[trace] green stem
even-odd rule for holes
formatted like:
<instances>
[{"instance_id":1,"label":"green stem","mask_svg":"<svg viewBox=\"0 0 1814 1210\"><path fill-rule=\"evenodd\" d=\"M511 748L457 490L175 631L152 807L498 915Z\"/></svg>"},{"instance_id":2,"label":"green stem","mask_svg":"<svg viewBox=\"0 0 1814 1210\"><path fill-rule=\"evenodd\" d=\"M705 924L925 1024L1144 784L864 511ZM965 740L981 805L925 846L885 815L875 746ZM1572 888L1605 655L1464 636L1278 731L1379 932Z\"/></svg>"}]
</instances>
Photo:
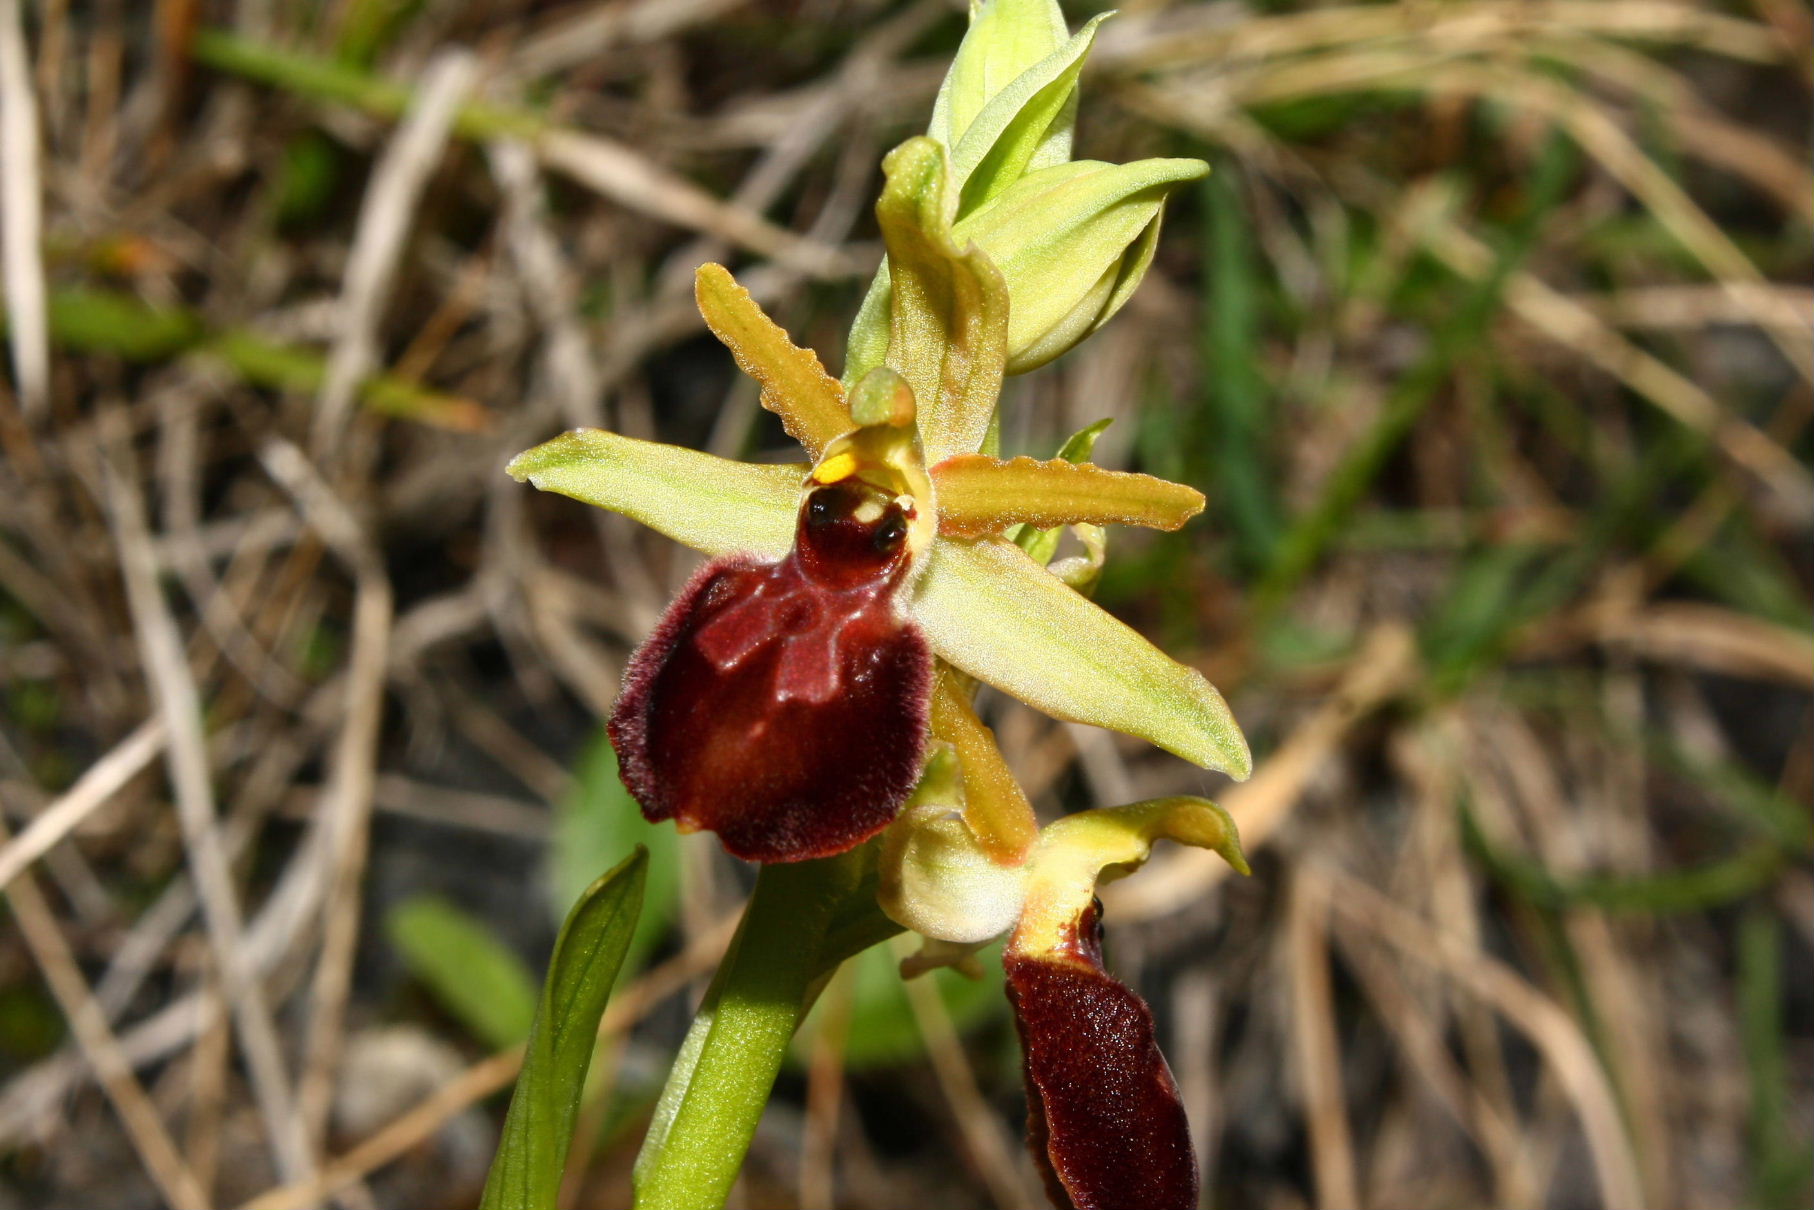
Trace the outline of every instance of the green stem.
<instances>
[{"instance_id":1,"label":"green stem","mask_svg":"<svg viewBox=\"0 0 1814 1210\"><path fill-rule=\"evenodd\" d=\"M864 849L835 858L764 866L738 932L674 1064L634 1171L635 1210L693 1210L722 1206L739 1171L791 1039L808 1006L812 987L824 964L826 935L862 880Z\"/></svg>"}]
</instances>

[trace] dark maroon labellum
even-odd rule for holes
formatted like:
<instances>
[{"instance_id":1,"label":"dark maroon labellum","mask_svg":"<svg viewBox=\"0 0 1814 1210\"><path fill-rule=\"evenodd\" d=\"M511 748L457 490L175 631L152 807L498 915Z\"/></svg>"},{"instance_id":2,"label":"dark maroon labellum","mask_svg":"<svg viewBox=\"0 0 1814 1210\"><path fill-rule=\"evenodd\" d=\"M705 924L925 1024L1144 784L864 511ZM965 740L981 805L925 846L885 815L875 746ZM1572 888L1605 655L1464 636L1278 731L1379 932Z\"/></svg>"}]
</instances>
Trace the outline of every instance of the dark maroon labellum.
<instances>
[{"instance_id":1,"label":"dark maroon labellum","mask_svg":"<svg viewBox=\"0 0 1814 1210\"><path fill-rule=\"evenodd\" d=\"M1010 949L1004 957L1008 991L1023 1046L1029 1109L1029 1143L1055 1205L1064 1210L1192 1210L1198 1203L1197 1165L1177 1087L1156 1042L1151 1011L1134 992L1108 975L1102 966L1093 908L1079 921L1077 942L1060 954L1028 955Z\"/></svg>"},{"instance_id":2,"label":"dark maroon labellum","mask_svg":"<svg viewBox=\"0 0 1814 1210\"><path fill-rule=\"evenodd\" d=\"M652 822L673 818L685 830L712 829L735 856L761 862L804 860L845 852L889 824L915 783L923 754L931 674L931 652L917 628L898 614L893 600L908 567L908 517L892 498L853 479L810 491L801 511L793 551L773 564L730 555L707 564L683 589L631 662L608 728L626 784Z\"/></svg>"}]
</instances>

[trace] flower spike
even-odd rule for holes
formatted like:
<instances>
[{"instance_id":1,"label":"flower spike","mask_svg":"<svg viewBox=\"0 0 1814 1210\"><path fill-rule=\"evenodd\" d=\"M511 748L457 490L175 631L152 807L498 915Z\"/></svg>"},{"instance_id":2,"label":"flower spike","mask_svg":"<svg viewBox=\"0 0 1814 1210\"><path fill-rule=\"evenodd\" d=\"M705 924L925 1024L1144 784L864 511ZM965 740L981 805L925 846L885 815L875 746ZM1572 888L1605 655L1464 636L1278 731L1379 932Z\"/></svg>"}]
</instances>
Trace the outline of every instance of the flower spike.
<instances>
[{"instance_id":1,"label":"flower spike","mask_svg":"<svg viewBox=\"0 0 1814 1210\"><path fill-rule=\"evenodd\" d=\"M1217 689L1089 600L1103 566L1110 523L1177 529L1204 508L1196 489L1090 463L1102 421L1075 435L1051 461L1000 457L1002 379L1047 363L1096 331L1126 303L1153 261L1166 195L1209 170L1200 160L1149 160L1124 165L1070 160L1081 68L1103 16L1070 35L1057 0L971 0L971 28L939 93L929 131L889 153L875 213L887 254L853 323L839 381L772 320L721 265L701 266L694 287L700 314L812 461L763 466L583 429L524 452L508 468L517 479L625 514L711 556L631 657L607 728L623 780L649 820L714 831L734 856L788 866L762 874L742 931L676 1062L637 1167L638 1204L721 1203L800 1009L835 965L880 929L864 900L924 939L903 977L946 965L976 976L978 950L1002 938L1006 988L1022 1043L1032 1150L1059 1210L1187 1210L1199 1184L1183 1108L1146 1004L1103 968L1097 885L1141 866L1158 838L1209 847L1246 872L1232 820L1205 799L1171 798L1071 814L1043 828L970 696L984 681L1057 718L1121 730L1239 779L1252 767L1246 742ZM1067 533L1085 554L1056 557Z\"/></svg>"}]
</instances>

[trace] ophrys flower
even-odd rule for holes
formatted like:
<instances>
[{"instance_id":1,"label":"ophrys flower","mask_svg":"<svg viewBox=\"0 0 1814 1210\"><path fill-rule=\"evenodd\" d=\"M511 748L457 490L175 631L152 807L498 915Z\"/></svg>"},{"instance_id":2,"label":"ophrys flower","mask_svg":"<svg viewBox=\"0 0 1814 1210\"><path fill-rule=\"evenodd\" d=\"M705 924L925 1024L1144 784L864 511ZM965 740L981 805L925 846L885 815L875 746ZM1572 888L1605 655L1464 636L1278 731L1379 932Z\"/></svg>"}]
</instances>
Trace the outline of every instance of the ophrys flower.
<instances>
[{"instance_id":1,"label":"ophrys flower","mask_svg":"<svg viewBox=\"0 0 1814 1210\"><path fill-rule=\"evenodd\" d=\"M849 395L809 351L794 345L722 267L703 266L696 282L701 312L814 462L788 465L743 463L596 430L573 431L517 457L509 469L517 478L633 517L707 554L785 566L812 552L811 510L830 488L842 484L908 527L876 595L952 670L996 686L1054 716L1135 734L1206 767L1245 776L1248 750L1220 694L1196 671L1174 660L1057 578L1005 534L1014 529L1121 523L1176 529L1202 508L1202 496L1190 487L1062 459L999 458L983 453L1005 366L1007 290L988 256L951 240L944 150L920 138L891 153L879 208L894 280L889 362L866 375ZM802 674L777 654L790 637L761 607L736 606L751 626L719 622L693 672L670 674L695 685L678 712L703 719L713 697L727 718L710 729L721 740L735 727L784 726L788 714L828 740L847 729L882 729L899 749L917 754L922 737L911 733L917 677L902 665L892 706L850 697L798 708L813 695L788 689ZM745 811L770 817L766 842L744 833L732 850L766 861L814 856L856 843L884 825L912 787L911 775L878 776L874 765L841 764L845 786L833 787L829 764L816 796L782 789ZM989 852L1002 861L1017 861L1034 839L1033 815L949 673L932 693L931 730L956 748L969 789L966 821ZM727 782L712 776L671 794L634 771L661 763L631 744L619 747L645 809L724 832L734 801L708 802ZM775 581L747 564L717 566L674 606L631 678L630 706L643 705L638 686L656 683L648 655L707 622L699 611L732 608L703 585ZM721 678L730 649L744 642L766 652L767 677ZM810 614L823 595L788 572L793 589L775 595ZM790 752L785 745L747 747L743 788L760 783L765 751ZM862 826L844 826L860 780L869 814ZM634 741L642 734L632 719L613 732ZM828 684L822 667L804 679Z\"/></svg>"}]
</instances>

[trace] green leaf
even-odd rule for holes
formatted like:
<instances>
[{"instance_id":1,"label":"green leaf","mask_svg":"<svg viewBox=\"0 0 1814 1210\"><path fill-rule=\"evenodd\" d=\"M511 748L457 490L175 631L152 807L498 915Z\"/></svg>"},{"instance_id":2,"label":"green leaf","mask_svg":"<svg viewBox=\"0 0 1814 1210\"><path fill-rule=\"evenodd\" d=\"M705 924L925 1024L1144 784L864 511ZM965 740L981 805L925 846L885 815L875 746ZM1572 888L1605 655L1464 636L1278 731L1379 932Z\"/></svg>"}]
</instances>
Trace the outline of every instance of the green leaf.
<instances>
[{"instance_id":1,"label":"green leaf","mask_svg":"<svg viewBox=\"0 0 1814 1210\"><path fill-rule=\"evenodd\" d=\"M243 381L261 387L302 392L317 391L326 374L326 357L311 350L272 342L246 329L209 330L197 313L182 308L152 307L126 292L80 287L55 291L46 302L51 338L62 348L117 356L133 362L155 362L191 353L220 360ZM360 384L361 401L377 411L459 431L474 431L488 424L487 412L473 401L436 392L390 375L376 375ZM0 312L0 333L5 331L4 314Z\"/></svg>"},{"instance_id":2,"label":"green leaf","mask_svg":"<svg viewBox=\"0 0 1814 1210\"><path fill-rule=\"evenodd\" d=\"M258 82L304 97L351 106L382 118L397 118L407 110L412 98L409 88L402 83L361 70L358 66L290 51L219 28L197 28L187 47L195 62L211 69ZM544 132L547 123L538 113L469 101L457 107L454 132L464 138L479 139L510 137L532 139Z\"/></svg>"},{"instance_id":3,"label":"green leaf","mask_svg":"<svg viewBox=\"0 0 1814 1210\"><path fill-rule=\"evenodd\" d=\"M642 908L625 962L627 970L636 971L671 923L679 902L679 833L671 826L650 824L619 778L617 757L607 737L601 734L586 750L576 768L573 789L556 805L550 883L556 911L576 900L613 858L639 845L649 851L647 879Z\"/></svg>"},{"instance_id":4,"label":"green leaf","mask_svg":"<svg viewBox=\"0 0 1814 1210\"><path fill-rule=\"evenodd\" d=\"M711 555L739 551L777 559L791 548L800 489L808 468L800 465L741 463L677 446L637 440L598 429L574 429L517 456L506 469L515 479L628 516L684 544Z\"/></svg>"},{"instance_id":5,"label":"green leaf","mask_svg":"<svg viewBox=\"0 0 1814 1210\"><path fill-rule=\"evenodd\" d=\"M1247 744L1220 693L1197 671L1171 659L1133 630L1065 585L1011 542L993 538L970 542L941 539L931 545L927 569L916 584L910 611L940 658L1057 718L1087 723L1136 735L1204 767L1245 779L1252 767Z\"/></svg>"},{"instance_id":6,"label":"green leaf","mask_svg":"<svg viewBox=\"0 0 1814 1210\"><path fill-rule=\"evenodd\" d=\"M1810 1198L1810 1181L1814 1179L1805 1138L1798 1139L1791 1090L1798 1087L1785 1043L1793 1036L1784 1017L1783 948L1782 926L1765 905L1754 902L1742 915L1738 932L1738 998L1740 1033L1750 1078L1749 1147L1750 1157L1750 1204L1773 1210L1808 1205Z\"/></svg>"},{"instance_id":7,"label":"green leaf","mask_svg":"<svg viewBox=\"0 0 1814 1210\"><path fill-rule=\"evenodd\" d=\"M1244 568L1257 569L1265 564L1282 528L1276 488L1281 478L1272 466L1273 392L1263 371L1266 347L1258 312L1266 285L1259 266L1257 233L1238 188L1238 176L1218 169L1209 176L1201 189L1206 238L1202 253L1206 276L1200 348L1203 362L1201 398L1187 431L1197 439L1183 442L1193 457L1213 466L1217 502Z\"/></svg>"},{"instance_id":8,"label":"green leaf","mask_svg":"<svg viewBox=\"0 0 1814 1210\"><path fill-rule=\"evenodd\" d=\"M413 975L423 983L450 1014L488 1046L498 1050L520 1043L528 1036L534 1016L536 991L532 975L518 956L499 941L485 924L437 895L419 895L390 910L384 923L390 940Z\"/></svg>"},{"instance_id":9,"label":"green leaf","mask_svg":"<svg viewBox=\"0 0 1814 1210\"><path fill-rule=\"evenodd\" d=\"M614 981L630 945L642 901L648 865L648 851L641 849L591 885L572 910L558 938L496 1155L480 1203L483 1210L553 1210L599 1025Z\"/></svg>"},{"instance_id":10,"label":"green leaf","mask_svg":"<svg viewBox=\"0 0 1814 1210\"><path fill-rule=\"evenodd\" d=\"M888 364L906 379L918 405L919 427L928 464L956 454L978 451L986 435L999 393L1006 359L1009 320L1008 287L988 256L973 248L960 251L952 236L953 190L944 148L929 138L917 137L896 148L883 160L886 182L875 211L887 245L891 292Z\"/></svg>"},{"instance_id":11,"label":"green leaf","mask_svg":"<svg viewBox=\"0 0 1814 1210\"><path fill-rule=\"evenodd\" d=\"M1000 271L1012 301L1007 334L1008 374L1024 373L1055 358L1106 323L1131 297L1152 261L1164 200L1179 184L1205 176L1208 165L1195 159L1148 159L1122 165L1093 161L1074 161L1030 173L954 226L951 237L959 247L974 243Z\"/></svg>"},{"instance_id":12,"label":"green leaf","mask_svg":"<svg viewBox=\"0 0 1814 1210\"><path fill-rule=\"evenodd\" d=\"M285 145L273 190L275 197L273 205L277 224L287 231L316 221L335 199L342 179L343 161L341 148L320 131L304 130Z\"/></svg>"},{"instance_id":13,"label":"green leaf","mask_svg":"<svg viewBox=\"0 0 1814 1210\"><path fill-rule=\"evenodd\" d=\"M1075 117L1078 78L1100 23L1111 14L1102 14L1092 19L1068 42L1032 66L991 97L957 142L950 144L953 175L960 190L959 215L967 215L1020 179L1027 170L1054 166L1068 160Z\"/></svg>"},{"instance_id":14,"label":"green leaf","mask_svg":"<svg viewBox=\"0 0 1814 1210\"><path fill-rule=\"evenodd\" d=\"M48 301L48 323L56 343L74 351L112 353L130 361L159 361L191 348L206 335L198 315L185 310L149 307L130 295L119 292L78 288L53 292Z\"/></svg>"},{"instance_id":15,"label":"green leaf","mask_svg":"<svg viewBox=\"0 0 1814 1210\"><path fill-rule=\"evenodd\" d=\"M343 63L369 68L376 60L380 52L423 7L423 0L352 0L341 11L340 31L336 43L336 58Z\"/></svg>"},{"instance_id":16,"label":"green leaf","mask_svg":"<svg viewBox=\"0 0 1814 1210\"><path fill-rule=\"evenodd\" d=\"M938 91L927 133L949 148L956 148L990 100L1066 44L1067 31L1063 15L1055 0L988 0L971 5L969 28ZM1068 122L1061 131L1067 154L1070 128Z\"/></svg>"}]
</instances>

